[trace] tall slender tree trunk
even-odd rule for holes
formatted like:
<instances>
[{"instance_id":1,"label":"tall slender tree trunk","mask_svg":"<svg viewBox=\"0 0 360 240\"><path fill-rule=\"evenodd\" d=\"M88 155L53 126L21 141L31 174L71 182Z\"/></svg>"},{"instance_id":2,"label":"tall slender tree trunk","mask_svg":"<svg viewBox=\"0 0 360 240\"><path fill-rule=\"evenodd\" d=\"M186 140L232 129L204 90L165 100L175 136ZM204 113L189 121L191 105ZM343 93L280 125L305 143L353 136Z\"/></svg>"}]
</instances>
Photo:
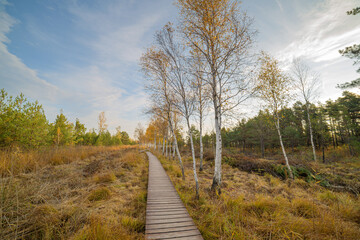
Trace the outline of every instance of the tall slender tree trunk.
<instances>
[{"instance_id":1,"label":"tall slender tree trunk","mask_svg":"<svg viewBox=\"0 0 360 240\"><path fill-rule=\"evenodd\" d=\"M173 150L173 142L171 138L169 141L170 146L169 147L169 158L172 159L173 153L172 148Z\"/></svg>"},{"instance_id":2,"label":"tall slender tree trunk","mask_svg":"<svg viewBox=\"0 0 360 240\"><path fill-rule=\"evenodd\" d=\"M200 165L199 170L202 171L203 169L203 148L202 133L202 112L200 112L200 124L199 128L200 140Z\"/></svg>"},{"instance_id":3,"label":"tall slender tree trunk","mask_svg":"<svg viewBox=\"0 0 360 240\"><path fill-rule=\"evenodd\" d=\"M309 103L306 103L307 115L309 127L310 137L313 153L313 158L315 162L317 161L315 147L313 139L313 134L311 121L310 117L310 114L309 109L310 111Z\"/></svg>"},{"instance_id":4,"label":"tall slender tree trunk","mask_svg":"<svg viewBox=\"0 0 360 240\"><path fill-rule=\"evenodd\" d=\"M165 142L165 156L168 157L168 132L166 133Z\"/></svg>"},{"instance_id":5,"label":"tall slender tree trunk","mask_svg":"<svg viewBox=\"0 0 360 240\"><path fill-rule=\"evenodd\" d=\"M280 123L278 113L276 113L276 118L275 123L277 130L280 142L280 143L285 160L287 168L288 168L290 178L293 179L294 179L294 177L291 169L289 163L287 155L283 144L282 137L280 129Z\"/></svg>"},{"instance_id":6,"label":"tall slender tree trunk","mask_svg":"<svg viewBox=\"0 0 360 240\"><path fill-rule=\"evenodd\" d=\"M215 121L216 138L215 153L215 167L213 180L212 187L213 190L217 190L220 195L221 191L221 166L222 148L221 127L221 114L216 98L214 101Z\"/></svg>"},{"instance_id":7,"label":"tall slender tree trunk","mask_svg":"<svg viewBox=\"0 0 360 240\"><path fill-rule=\"evenodd\" d=\"M180 168L181 166L182 176L183 180L185 180L184 168L180 153L176 137L174 128L173 127L173 119L171 114L169 121L169 123L171 130L172 134L174 137L174 141L175 149L179 160Z\"/></svg>"},{"instance_id":8,"label":"tall slender tree trunk","mask_svg":"<svg viewBox=\"0 0 360 240\"><path fill-rule=\"evenodd\" d=\"M192 133L191 130L189 119L189 116L186 117L188 128L188 133L190 140L191 148L193 163L193 169L194 177L196 188L196 199L199 199L199 186L197 174L196 169L196 162L194 146Z\"/></svg>"},{"instance_id":9,"label":"tall slender tree trunk","mask_svg":"<svg viewBox=\"0 0 360 240\"><path fill-rule=\"evenodd\" d=\"M335 136L335 131L333 127L332 119L333 118L329 117L330 121L331 137L332 135L333 148L336 149Z\"/></svg>"},{"instance_id":10,"label":"tall slender tree trunk","mask_svg":"<svg viewBox=\"0 0 360 240\"><path fill-rule=\"evenodd\" d=\"M263 158L265 158L265 154L264 143L264 138L262 135L260 138L261 148L262 159Z\"/></svg>"},{"instance_id":11,"label":"tall slender tree trunk","mask_svg":"<svg viewBox=\"0 0 360 240\"><path fill-rule=\"evenodd\" d=\"M322 134L322 158L324 165L326 163L325 152L325 143L323 133Z\"/></svg>"},{"instance_id":12,"label":"tall slender tree trunk","mask_svg":"<svg viewBox=\"0 0 360 240\"><path fill-rule=\"evenodd\" d=\"M176 151L175 148L176 148L175 144L175 140L173 138L172 147L173 151L172 158L175 159L175 155Z\"/></svg>"},{"instance_id":13,"label":"tall slender tree trunk","mask_svg":"<svg viewBox=\"0 0 360 240\"><path fill-rule=\"evenodd\" d=\"M166 154L165 153L165 135L163 138L162 151L162 155Z\"/></svg>"},{"instance_id":14,"label":"tall slender tree trunk","mask_svg":"<svg viewBox=\"0 0 360 240\"><path fill-rule=\"evenodd\" d=\"M157 142L156 141L156 135L154 133L154 150L156 150L156 146Z\"/></svg>"},{"instance_id":15,"label":"tall slender tree trunk","mask_svg":"<svg viewBox=\"0 0 360 240\"><path fill-rule=\"evenodd\" d=\"M169 140L168 147L168 157L171 158L172 154L172 150L171 152L172 147L171 138L167 139Z\"/></svg>"}]
</instances>

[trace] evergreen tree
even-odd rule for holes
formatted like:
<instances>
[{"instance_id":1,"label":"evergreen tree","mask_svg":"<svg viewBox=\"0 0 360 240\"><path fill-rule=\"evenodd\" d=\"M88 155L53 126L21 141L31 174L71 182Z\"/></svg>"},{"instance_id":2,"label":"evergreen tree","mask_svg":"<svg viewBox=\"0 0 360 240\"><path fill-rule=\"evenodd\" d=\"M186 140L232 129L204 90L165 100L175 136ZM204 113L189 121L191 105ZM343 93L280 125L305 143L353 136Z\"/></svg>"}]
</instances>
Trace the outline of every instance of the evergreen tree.
<instances>
[{"instance_id":1,"label":"evergreen tree","mask_svg":"<svg viewBox=\"0 0 360 240\"><path fill-rule=\"evenodd\" d=\"M85 125L80 123L79 119L76 119L75 127L74 132L74 140L75 144L79 145L83 145L85 141L84 137L85 137L86 130Z\"/></svg>"},{"instance_id":2,"label":"evergreen tree","mask_svg":"<svg viewBox=\"0 0 360 240\"><path fill-rule=\"evenodd\" d=\"M62 113L58 114L55 121L51 126L52 129L51 134L53 141L56 145L70 145L74 144L74 125L68 121L65 115L61 112Z\"/></svg>"},{"instance_id":3,"label":"evergreen tree","mask_svg":"<svg viewBox=\"0 0 360 240\"><path fill-rule=\"evenodd\" d=\"M48 138L49 126L43 108L37 101L33 102L29 102L22 94L14 98L6 93L3 88L0 93L0 146L7 146L17 144L24 147L39 147L48 143Z\"/></svg>"},{"instance_id":4,"label":"evergreen tree","mask_svg":"<svg viewBox=\"0 0 360 240\"><path fill-rule=\"evenodd\" d=\"M352 46L346 47L345 49L339 50L339 52L341 55L355 60L354 63L354 65L360 64L360 44L355 44ZM343 89L353 88L356 87L360 88L360 78L358 78L350 82L347 82L343 84L340 84L336 87ZM348 15L355 15L359 13L360 13L360 7L358 7L347 12ZM360 72L360 68L356 70L359 74Z\"/></svg>"}]
</instances>

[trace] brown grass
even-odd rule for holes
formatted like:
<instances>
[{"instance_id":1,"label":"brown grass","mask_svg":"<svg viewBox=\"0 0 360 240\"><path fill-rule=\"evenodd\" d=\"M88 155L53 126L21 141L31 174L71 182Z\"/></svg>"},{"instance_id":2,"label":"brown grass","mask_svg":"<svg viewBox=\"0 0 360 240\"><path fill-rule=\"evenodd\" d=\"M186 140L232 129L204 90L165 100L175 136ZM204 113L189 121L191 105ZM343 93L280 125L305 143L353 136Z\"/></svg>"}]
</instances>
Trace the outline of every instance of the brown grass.
<instances>
[{"instance_id":1,"label":"brown grass","mask_svg":"<svg viewBox=\"0 0 360 240\"><path fill-rule=\"evenodd\" d=\"M245 172L224 163L223 168L223 190L220 196L213 194L210 190L213 173L212 162L205 162L204 171L199 173L200 189L200 200L195 199L194 185L191 161L185 160L186 179L184 183L178 173L180 169L175 161L168 160L158 155L164 167L170 176L187 208L205 239L355 239L360 239L360 198L348 192L333 192L322 187L316 182L308 183L301 179L293 181L280 179L269 174L261 175Z\"/></svg>"},{"instance_id":2,"label":"brown grass","mask_svg":"<svg viewBox=\"0 0 360 240\"><path fill-rule=\"evenodd\" d=\"M125 149L132 148L132 146L112 146L108 147L102 146L66 146L62 147L45 147L40 149L34 150L22 150L17 147L0 150L0 176L4 176L17 175L23 173L27 173L36 171L46 166L51 165L59 165L69 163L91 157L97 154L101 153L117 151L121 149Z\"/></svg>"},{"instance_id":3,"label":"brown grass","mask_svg":"<svg viewBox=\"0 0 360 240\"><path fill-rule=\"evenodd\" d=\"M140 153L136 148L126 148L110 151L89 148L87 151L93 153L88 158L73 160L68 163L58 165L46 160L41 164L42 168L26 173L19 171L16 176L14 174L0 178L0 239L118 239L144 239L147 174L147 161L145 155ZM80 156L84 153L73 153L74 155Z\"/></svg>"}]
</instances>

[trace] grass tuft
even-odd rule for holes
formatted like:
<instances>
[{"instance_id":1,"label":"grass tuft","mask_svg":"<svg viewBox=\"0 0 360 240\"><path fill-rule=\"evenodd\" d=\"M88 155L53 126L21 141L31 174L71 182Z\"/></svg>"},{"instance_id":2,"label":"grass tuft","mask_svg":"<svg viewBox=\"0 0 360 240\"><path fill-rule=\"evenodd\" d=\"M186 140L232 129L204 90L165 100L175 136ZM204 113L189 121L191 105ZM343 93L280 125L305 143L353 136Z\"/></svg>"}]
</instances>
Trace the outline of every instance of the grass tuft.
<instances>
[{"instance_id":1,"label":"grass tuft","mask_svg":"<svg viewBox=\"0 0 360 240\"><path fill-rule=\"evenodd\" d=\"M113 182L117 179L114 173L112 172L108 172L108 173L97 175L94 177L94 181L97 183L109 183Z\"/></svg>"},{"instance_id":2,"label":"grass tuft","mask_svg":"<svg viewBox=\"0 0 360 240\"><path fill-rule=\"evenodd\" d=\"M102 187L97 189L96 189L91 192L88 198L88 200L92 202L104 200L110 199L111 194L110 190L106 187Z\"/></svg>"}]
</instances>

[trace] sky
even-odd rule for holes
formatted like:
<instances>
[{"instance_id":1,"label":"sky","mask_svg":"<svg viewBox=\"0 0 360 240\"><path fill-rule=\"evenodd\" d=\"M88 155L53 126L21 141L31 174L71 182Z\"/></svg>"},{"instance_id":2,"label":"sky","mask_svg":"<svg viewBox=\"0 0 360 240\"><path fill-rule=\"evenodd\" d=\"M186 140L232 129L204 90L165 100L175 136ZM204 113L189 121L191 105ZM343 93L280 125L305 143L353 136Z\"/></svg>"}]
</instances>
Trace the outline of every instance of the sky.
<instances>
[{"instance_id":1,"label":"sky","mask_svg":"<svg viewBox=\"0 0 360 240\"><path fill-rule=\"evenodd\" d=\"M0 0L0 88L4 88L12 96L22 93L31 101L38 100L43 106L48 119L52 123L61 110L73 123L77 117L88 129L97 128L98 114L104 110L111 133L118 125L132 136L138 123L146 126L149 117L144 114L147 103L147 97L143 87L145 80L139 68L139 57L153 42L154 33L169 21L177 22L178 10L171 0L67 0L60 1L52 0ZM338 84L358 78L353 61L339 55L338 50L359 42L360 30L360 15L348 16L345 12L360 5L360 0L243 0L242 6L249 16L254 17L254 26L258 31L256 49L269 52L286 64L292 61L293 57L302 57L312 69L320 74L322 82L321 93L317 99L322 102L340 97L342 91L334 87ZM210 123L208 130L212 128Z\"/></svg>"}]
</instances>

